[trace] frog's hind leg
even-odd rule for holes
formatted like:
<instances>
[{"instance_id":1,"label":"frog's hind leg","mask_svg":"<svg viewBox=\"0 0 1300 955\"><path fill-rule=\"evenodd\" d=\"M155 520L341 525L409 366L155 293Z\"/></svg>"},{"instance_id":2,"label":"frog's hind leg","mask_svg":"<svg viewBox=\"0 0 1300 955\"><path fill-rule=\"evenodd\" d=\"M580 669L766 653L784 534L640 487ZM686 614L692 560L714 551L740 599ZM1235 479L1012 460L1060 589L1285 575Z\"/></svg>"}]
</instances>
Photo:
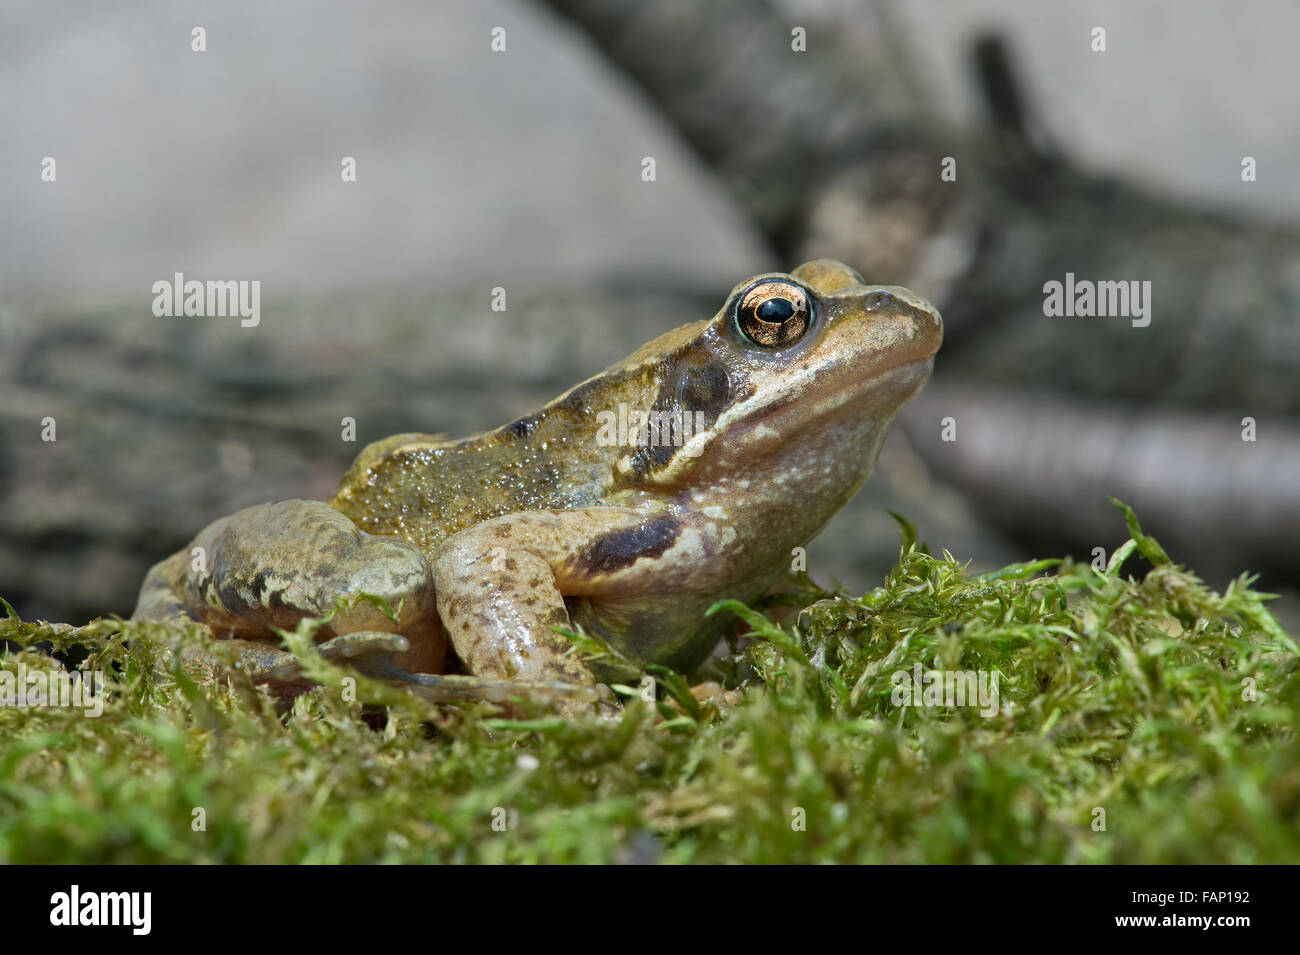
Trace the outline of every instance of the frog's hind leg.
<instances>
[{"instance_id":1,"label":"frog's hind leg","mask_svg":"<svg viewBox=\"0 0 1300 955\"><path fill-rule=\"evenodd\" d=\"M247 508L205 527L185 549L152 567L144 583L132 618L170 622L197 622L207 625L217 636L241 642L240 662L263 681L294 689L298 683L292 655L278 649L274 628L293 630L301 619L329 614L339 597L369 593L384 598L397 616L396 624L372 601L356 600L350 609L333 617L318 633L322 653L358 667L390 665L406 674L441 672L448 642L437 615L431 567L418 550L403 540L363 533L346 516L322 502L291 500ZM335 640L363 632L376 636L401 635L398 639Z\"/></svg>"}]
</instances>

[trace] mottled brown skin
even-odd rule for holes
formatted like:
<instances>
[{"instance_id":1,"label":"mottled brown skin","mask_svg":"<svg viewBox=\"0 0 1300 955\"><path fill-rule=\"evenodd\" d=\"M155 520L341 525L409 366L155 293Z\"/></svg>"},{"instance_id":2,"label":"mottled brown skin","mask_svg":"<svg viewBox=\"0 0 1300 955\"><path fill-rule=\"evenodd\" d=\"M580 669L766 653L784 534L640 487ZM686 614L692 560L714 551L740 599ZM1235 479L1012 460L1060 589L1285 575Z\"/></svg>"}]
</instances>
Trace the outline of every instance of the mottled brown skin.
<instances>
[{"instance_id":1,"label":"mottled brown skin","mask_svg":"<svg viewBox=\"0 0 1300 955\"><path fill-rule=\"evenodd\" d=\"M736 286L717 316L666 333L535 413L501 428L460 440L415 434L398 435L365 448L328 504L295 500L249 509L203 530L194 544L217 556L201 573L190 569L190 547L152 569L135 615L152 619L198 618L223 635L247 639L329 606L337 594L377 592L403 608L397 626L364 608L333 622L327 637L359 631L397 630L412 646L392 661L410 672L437 672L447 640L470 674L487 679L589 686L597 679L627 678L652 662L688 671L705 659L727 621L703 614L718 599L755 599L790 565L792 549L806 544L867 480L893 416L928 379L943 327L933 307L905 289L867 286L852 269L820 259L791 273L758 276ZM703 412L704 427L682 446L608 446L598 441L602 412L617 412L621 403L634 410ZM590 668L552 628L576 626L603 637L629 664Z\"/></svg>"}]
</instances>

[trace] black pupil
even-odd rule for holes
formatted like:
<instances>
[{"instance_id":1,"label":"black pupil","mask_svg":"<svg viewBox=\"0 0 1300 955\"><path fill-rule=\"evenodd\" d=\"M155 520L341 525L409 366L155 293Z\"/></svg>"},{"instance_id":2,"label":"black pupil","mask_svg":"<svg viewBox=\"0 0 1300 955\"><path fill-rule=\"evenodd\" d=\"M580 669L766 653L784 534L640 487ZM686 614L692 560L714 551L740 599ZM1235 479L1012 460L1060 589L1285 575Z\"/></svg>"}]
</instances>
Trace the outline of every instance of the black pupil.
<instances>
[{"instance_id":1,"label":"black pupil","mask_svg":"<svg viewBox=\"0 0 1300 955\"><path fill-rule=\"evenodd\" d=\"M788 299L776 297L767 300L757 307L755 314L760 320L772 323L781 323L791 318L794 313L794 306Z\"/></svg>"}]
</instances>

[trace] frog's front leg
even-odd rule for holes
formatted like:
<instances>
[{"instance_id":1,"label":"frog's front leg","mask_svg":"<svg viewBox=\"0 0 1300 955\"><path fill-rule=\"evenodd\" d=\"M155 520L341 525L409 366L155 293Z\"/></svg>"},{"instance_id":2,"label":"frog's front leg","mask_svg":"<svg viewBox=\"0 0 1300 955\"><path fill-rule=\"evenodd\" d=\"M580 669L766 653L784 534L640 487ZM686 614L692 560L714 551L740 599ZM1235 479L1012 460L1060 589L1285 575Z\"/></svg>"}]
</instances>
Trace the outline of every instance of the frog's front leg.
<instances>
[{"instance_id":1,"label":"frog's front leg","mask_svg":"<svg viewBox=\"0 0 1300 955\"><path fill-rule=\"evenodd\" d=\"M274 628L293 629L302 618L323 616L334 609L336 598L364 593L382 596L396 613L396 624L370 601L357 600L347 612L335 615L317 634L321 641L361 632L393 632L406 638L408 649L394 653L392 642L371 641L377 653L388 653L397 667L411 673L438 673L442 668L447 640L436 615L431 568L420 552L404 540L362 533L347 517L323 502L291 500L247 508L203 528L187 548L155 566L146 577L133 618L146 620L197 621L207 625L216 635L241 641L241 659L253 670L267 673L267 681L297 688L292 677L281 674L292 657L262 641L275 641ZM339 647L343 657L356 652L346 640Z\"/></svg>"},{"instance_id":2,"label":"frog's front leg","mask_svg":"<svg viewBox=\"0 0 1300 955\"><path fill-rule=\"evenodd\" d=\"M565 598L628 599L649 591L669 592L682 582L663 572L684 529L681 519L665 510L648 512L613 506L571 510L544 510L519 512L488 520L449 537L436 551L433 562L438 611L456 652L471 674L532 683L556 681L590 686L595 680L591 668L575 655L572 643L551 628L572 626ZM696 531L691 546L702 543Z\"/></svg>"}]
</instances>

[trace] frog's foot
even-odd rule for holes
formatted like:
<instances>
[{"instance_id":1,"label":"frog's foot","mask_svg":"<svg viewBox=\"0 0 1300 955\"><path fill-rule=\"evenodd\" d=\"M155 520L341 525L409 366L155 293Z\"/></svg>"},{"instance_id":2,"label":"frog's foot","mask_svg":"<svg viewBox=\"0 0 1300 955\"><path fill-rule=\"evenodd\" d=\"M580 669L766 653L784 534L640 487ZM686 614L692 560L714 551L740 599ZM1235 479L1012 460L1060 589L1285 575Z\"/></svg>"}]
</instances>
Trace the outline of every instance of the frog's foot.
<instances>
[{"instance_id":1,"label":"frog's foot","mask_svg":"<svg viewBox=\"0 0 1300 955\"><path fill-rule=\"evenodd\" d=\"M412 677L393 663L393 657L409 651L409 641L401 635L377 632L358 632L338 636L316 645L315 651L324 660L345 665L366 676L395 683L408 683ZM311 685L302 674L300 660L291 652L253 641L232 641L240 644L237 665L246 672L254 683L265 683L280 687L301 683Z\"/></svg>"},{"instance_id":2,"label":"frog's foot","mask_svg":"<svg viewBox=\"0 0 1300 955\"><path fill-rule=\"evenodd\" d=\"M404 685L414 693L433 702L465 700L478 700L506 704L521 699L544 706L554 706L567 711L571 703L576 712L589 712L591 705L599 703L601 698L595 687L555 681L544 683L528 683L455 675L406 674L410 681Z\"/></svg>"},{"instance_id":3,"label":"frog's foot","mask_svg":"<svg viewBox=\"0 0 1300 955\"><path fill-rule=\"evenodd\" d=\"M394 662L408 647L408 641L400 635L377 632L358 632L339 636L318 645L315 649L323 659L346 664L364 675L404 688L430 701L480 700L506 704L519 697L545 705L571 700L589 704L598 702L599 696L595 687L554 681L543 683L526 683L469 676L410 673ZM276 651L278 658L272 663L268 657L260 662L260 673L278 681L291 681L300 675L295 656L283 651Z\"/></svg>"},{"instance_id":4,"label":"frog's foot","mask_svg":"<svg viewBox=\"0 0 1300 955\"><path fill-rule=\"evenodd\" d=\"M334 614L317 632L322 654L360 669L390 666L405 673L441 671L448 642L437 616L431 567L418 550L403 540L363 533L347 517L320 501L283 501L245 509L205 527L188 547L150 569L133 615L134 619L204 623L218 636L239 641L239 663L261 682L277 685L277 692L293 694L309 686L293 656L276 648L275 629L295 629L300 620L331 614L339 597L366 593L383 598L396 615L395 621L371 600L355 600L347 610Z\"/></svg>"},{"instance_id":5,"label":"frog's foot","mask_svg":"<svg viewBox=\"0 0 1300 955\"><path fill-rule=\"evenodd\" d=\"M485 701L503 705L508 713L517 713L516 701L523 700L542 706L574 707L576 711L588 712L592 703L606 706L596 687L559 682L531 683L456 675L448 676L407 672L393 661L409 649L409 642L401 635L377 632L359 632L337 636L314 647L321 659L346 666L366 676L410 692L431 702ZM185 647L179 658L187 670L205 680L223 677L233 668L243 672L254 685L266 685L282 703L318 686L304 675L297 655L267 642L237 639L220 641L235 657L233 664L198 646Z\"/></svg>"},{"instance_id":6,"label":"frog's foot","mask_svg":"<svg viewBox=\"0 0 1300 955\"><path fill-rule=\"evenodd\" d=\"M364 675L403 689L432 702L467 701L475 700L506 704L509 709L515 700L523 699L543 706L559 705L571 700L575 706L585 707L598 702L600 697L596 688L557 681L534 683L488 679L471 676L409 673L393 661L408 649L408 641L400 635L376 632L357 632L336 637L316 646L317 653L325 660L346 665ZM271 684L283 696L286 689L312 685L302 675L299 660L290 652L254 644L247 649L241 648L239 664L255 683Z\"/></svg>"}]
</instances>

